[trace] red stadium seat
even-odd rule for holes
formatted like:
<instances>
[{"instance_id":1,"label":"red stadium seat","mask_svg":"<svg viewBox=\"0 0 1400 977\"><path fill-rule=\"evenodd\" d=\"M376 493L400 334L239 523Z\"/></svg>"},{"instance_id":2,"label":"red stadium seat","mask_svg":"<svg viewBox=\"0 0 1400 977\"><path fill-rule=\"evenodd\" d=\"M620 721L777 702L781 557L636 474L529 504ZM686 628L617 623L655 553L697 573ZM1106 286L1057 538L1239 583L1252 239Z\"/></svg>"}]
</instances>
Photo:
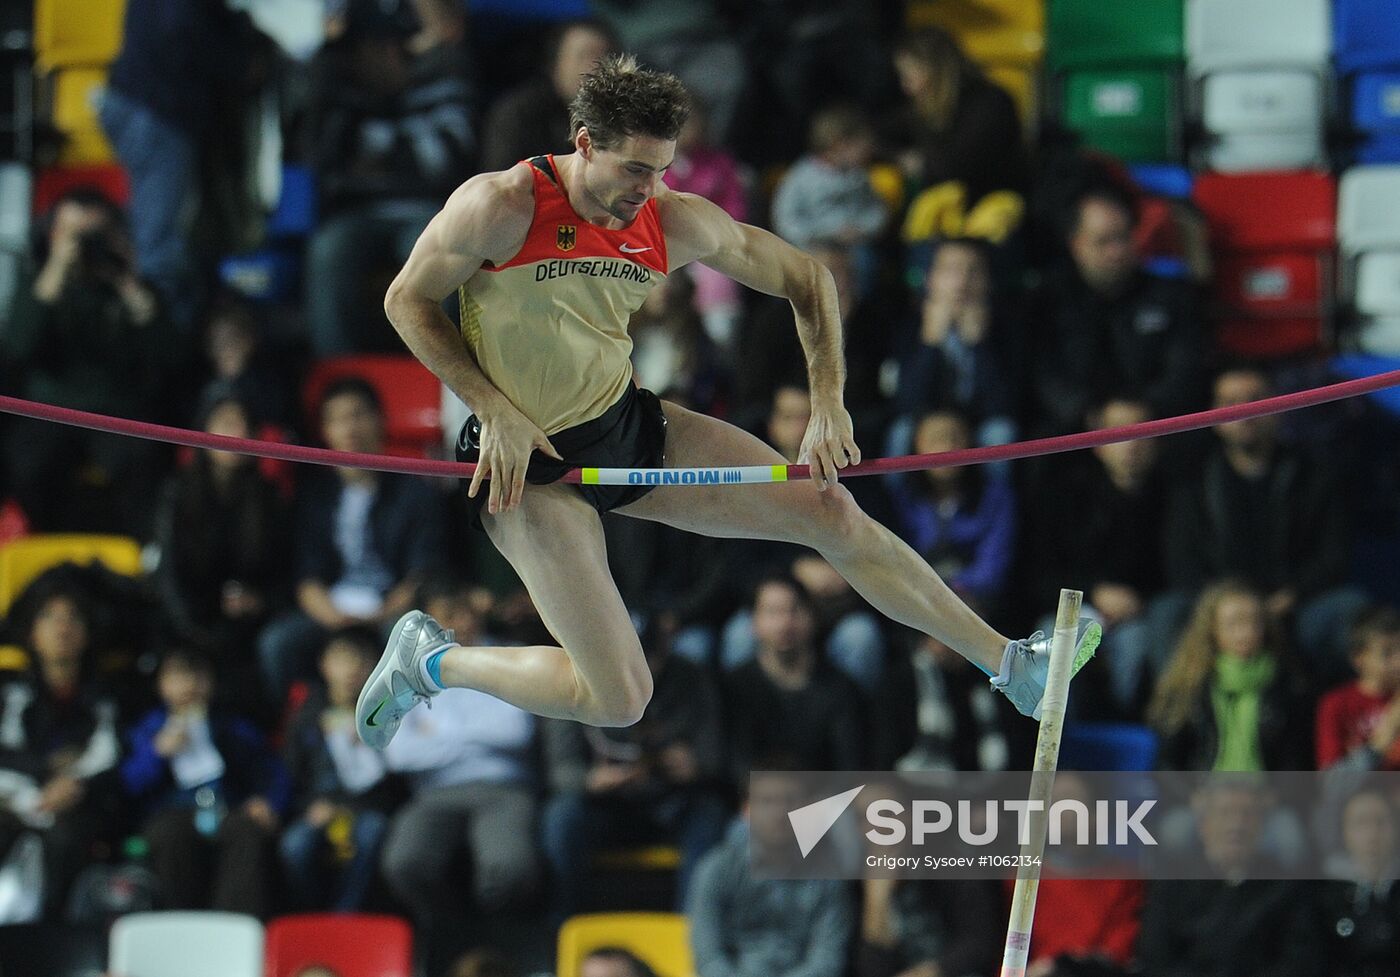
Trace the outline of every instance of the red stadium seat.
<instances>
[{"instance_id":1,"label":"red stadium seat","mask_svg":"<svg viewBox=\"0 0 1400 977\"><path fill-rule=\"evenodd\" d=\"M122 207L126 207L129 202L130 192L127 174L118 164L49 167L38 171L34 187L33 208L35 214L46 214L62 194L73 188L89 186L97 188Z\"/></svg>"},{"instance_id":2,"label":"red stadium seat","mask_svg":"<svg viewBox=\"0 0 1400 977\"><path fill-rule=\"evenodd\" d=\"M384 407L385 419L386 451L393 456L428 457L438 450L441 443L441 384L433 374L413 357L404 355L354 355L323 360L314 366L303 388L303 403L311 430L318 430L317 412L322 395L331 381L348 376L360 376L374 387Z\"/></svg>"},{"instance_id":3,"label":"red stadium seat","mask_svg":"<svg viewBox=\"0 0 1400 977\"><path fill-rule=\"evenodd\" d=\"M1201 174L1196 181L1193 197L1208 219L1217 245L1222 251L1299 250L1330 250L1336 246L1337 189L1335 180L1326 173L1303 172L1299 173Z\"/></svg>"},{"instance_id":4,"label":"red stadium seat","mask_svg":"<svg viewBox=\"0 0 1400 977\"><path fill-rule=\"evenodd\" d=\"M1336 182L1327 174L1311 173L1205 174L1197 180L1193 197L1208 220L1216 258L1215 297L1220 323L1218 342L1225 352L1254 359L1274 359L1313 351L1325 343L1336 239Z\"/></svg>"},{"instance_id":5,"label":"red stadium seat","mask_svg":"<svg viewBox=\"0 0 1400 977\"><path fill-rule=\"evenodd\" d=\"M394 916L361 914L306 914L280 917L268 923L266 930L264 977L290 977L308 965L319 964L330 968L342 977L412 977L412 931L407 922Z\"/></svg>"}]
</instances>

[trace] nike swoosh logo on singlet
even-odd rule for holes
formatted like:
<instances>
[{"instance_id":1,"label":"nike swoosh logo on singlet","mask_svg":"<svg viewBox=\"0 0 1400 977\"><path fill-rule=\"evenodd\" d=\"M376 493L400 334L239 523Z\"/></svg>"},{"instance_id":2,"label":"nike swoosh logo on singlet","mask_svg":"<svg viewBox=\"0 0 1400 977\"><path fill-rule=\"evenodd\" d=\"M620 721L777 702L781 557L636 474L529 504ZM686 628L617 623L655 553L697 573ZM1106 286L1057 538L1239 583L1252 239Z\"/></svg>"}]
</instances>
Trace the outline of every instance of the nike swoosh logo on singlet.
<instances>
[{"instance_id":1,"label":"nike swoosh logo on singlet","mask_svg":"<svg viewBox=\"0 0 1400 977\"><path fill-rule=\"evenodd\" d=\"M640 253L652 250L652 247L632 247L625 243L618 246L623 253Z\"/></svg>"}]
</instances>

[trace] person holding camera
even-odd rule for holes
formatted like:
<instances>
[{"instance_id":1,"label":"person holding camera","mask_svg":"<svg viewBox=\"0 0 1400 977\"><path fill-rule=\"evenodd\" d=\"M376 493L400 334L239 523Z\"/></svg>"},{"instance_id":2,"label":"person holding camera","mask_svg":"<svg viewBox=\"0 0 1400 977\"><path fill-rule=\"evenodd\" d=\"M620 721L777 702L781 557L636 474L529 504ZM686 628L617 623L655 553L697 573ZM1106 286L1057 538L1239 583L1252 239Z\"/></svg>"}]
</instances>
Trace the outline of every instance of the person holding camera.
<instances>
[{"instance_id":1,"label":"person holding camera","mask_svg":"<svg viewBox=\"0 0 1400 977\"><path fill-rule=\"evenodd\" d=\"M156 405L164 359L172 346L163 310L155 292L137 275L123 212L97 190L79 187L64 194L51 210L45 253L33 281L17 290L0 344L9 379L6 392L43 403L136 419L149 419ZM152 463L156 450L148 441L100 435L76 428L11 417L6 433L5 456L11 490L35 530L106 531L145 536L155 476Z\"/></svg>"}]
</instances>

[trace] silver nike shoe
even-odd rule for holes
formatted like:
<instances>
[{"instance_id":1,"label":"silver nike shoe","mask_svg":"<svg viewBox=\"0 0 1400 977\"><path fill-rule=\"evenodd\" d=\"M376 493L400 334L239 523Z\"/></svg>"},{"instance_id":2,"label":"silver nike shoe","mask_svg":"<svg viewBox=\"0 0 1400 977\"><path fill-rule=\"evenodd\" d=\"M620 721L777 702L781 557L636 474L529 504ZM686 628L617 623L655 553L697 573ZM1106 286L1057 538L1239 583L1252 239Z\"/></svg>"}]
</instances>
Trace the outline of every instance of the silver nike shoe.
<instances>
[{"instance_id":1,"label":"silver nike shoe","mask_svg":"<svg viewBox=\"0 0 1400 977\"><path fill-rule=\"evenodd\" d=\"M392 630L382 657L370 675L358 699L356 711L356 728L361 739L372 748L383 751L397 731L404 716L419 703L428 701L439 693L425 674L424 663L428 656L455 644L455 635L422 611L414 610L402 616Z\"/></svg>"},{"instance_id":2,"label":"silver nike shoe","mask_svg":"<svg viewBox=\"0 0 1400 977\"><path fill-rule=\"evenodd\" d=\"M1043 632L1037 632L1029 638L1010 641L1005 648L999 674L991 678L991 685L1006 695L1021 713L1039 721L1042 716L1042 701L1048 677L1049 653L1049 641ZM1081 619L1075 657L1071 672L1073 677L1094 654L1102 638L1102 627L1095 621Z\"/></svg>"}]
</instances>

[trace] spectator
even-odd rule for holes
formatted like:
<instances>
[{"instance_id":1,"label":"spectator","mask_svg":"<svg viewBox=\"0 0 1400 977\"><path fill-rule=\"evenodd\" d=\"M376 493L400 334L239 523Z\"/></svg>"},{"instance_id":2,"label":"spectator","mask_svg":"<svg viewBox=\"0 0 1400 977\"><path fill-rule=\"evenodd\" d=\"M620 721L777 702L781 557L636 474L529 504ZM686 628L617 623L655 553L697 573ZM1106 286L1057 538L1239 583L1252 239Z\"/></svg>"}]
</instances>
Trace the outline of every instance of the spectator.
<instances>
[{"instance_id":1,"label":"spectator","mask_svg":"<svg viewBox=\"0 0 1400 977\"><path fill-rule=\"evenodd\" d=\"M200 195L201 172L211 159L211 144L231 117L227 100L245 95L260 72L259 38L246 12L203 0L129 0L125 7L121 51L110 71L99 111L100 120L131 183L131 205L137 269L158 288L177 325L188 330L194 325L205 283L192 221Z\"/></svg>"},{"instance_id":2,"label":"spectator","mask_svg":"<svg viewBox=\"0 0 1400 977\"><path fill-rule=\"evenodd\" d=\"M339 467L333 472L313 470L299 487L295 517L295 565L297 610L274 620L259 638L259 654L264 681L273 702L281 702L292 681L310 675L309 662L329 631L353 624L369 624L386 629L411 606L417 584L441 563L442 520L439 501L430 487L412 477ZM375 453L383 451L383 409L373 388L361 378L349 377L331 383L322 398L319 412L323 440L333 450Z\"/></svg>"},{"instance_id":3,"label":"spectator","mask_svg":"<svg viewBox=\"0 0 1400 977\"><path fill-rule=\"evenodd\" d=\"M1014 103L1005 91L985 77L948 34L936 28L925 28L902 35L895 43L894 64L906 102L885 122L885 141L897 154L903 172L919 190L954 182L963 188L964 207L970 208L992 191L1006 190L1025 193L1029 170L1022 127Z\"/></svg>"},{"instance_id":4,"label":"spectator","mask_svg":"<svg viewBox=\"0 0 1400 977\"><path fill-rule=\"evenodd\" d=\"M1266 818L1266 804L1260 792L1249 784L1216 782L1197 801L1197 829L1206 873L1193 880L1165 880L1148 883L1137 953L1143 971L1157 977L1303 977L1332 972L1324 962L1314 889L1303 883L1277 880L1277 868L1269 869L1257 851Z\"/></svg>"},{"instance_id":5,"label":"spectator","mask_svg":"<svg viewBox=\"0 0 1400 977\"><path fill-rule=\"evenodd\" d=\"M19 837L31 831L42 839L43 889L43 914L53 918L64 908L70 887L90 859L93 842L110 831L116 811L116 765L120 757L116 703L106 688L92 676L95 617L89 595L65 569L43 575L27 588L12 611L11 622L30 660L27 671L9 675L0 685L0 853L9 853Z\"/></svg>"},{"instance_id":6,"label":"spectator","mask_svg":"<svg viewBox=\"0 0 1400 977\"><path fill-rule=\"evenodd\" d=\"M657 842L676 845L682 850L676 901L681 907L696 863L722 835L730 816L719 789L724 779L723 742L719 693L705 668L670 653L670 627L662 623L648 629L643 642L654 683L653 703L638 724L623 728L594 728L561 720L548 721L544 728L553 792L543 814L544 849L554 873L555 907L561 919L583 909L581 895L592 855L601 849Z\"/></svg>"},{"instance_id":7,"label":"spectator","mask_svg":"<svg viewBox=\"0 0 1400 977\"><path fill-rule=\"evenodd\" d=\"M215 301L208 316L205 337L205 351L213 384L226 386L248 405L251 414L264 423L275 425L286 432L297 427L293 393L295 382L278 369L264 341L262 323L251 305L239 298L226 294Z\"/></svg>"},{"instance_id":8,"label":"spectator","mask_svg":"<svg viewBox=\"0 0 1400 977\"><path fill-rule=\"evenodd\" d=\"M222 692L238 703L256 703L258 696L257 664L251 653L259 628L284 599L287 584L282 546L289 530L286 508L275 487L262 476L253 457L229 452L197 450L188 464L168 481L157 512L155 540L161 554L155 580L165 618L179 640L199 646L216 658ZM207 433L249 439L255 427L248 404L226 387L217 386L208 390L200 424Z\"/></svg>"},{"instance_id":9,"label":"spectator","mask_svg":"<svg viewBox=\"0 0 1400 977\"><path fill-rule=\"evenodd\" d=\"M616 49L615 38L601 21L586 19L561 22L547 34L542 61L544 70L540 76L501 96L491 109L484 128L481 170L488 172L507 169L523 159L550 152L562 154L573 152L568 106L576 93L582 76L592 70L597 62Z\"/></svg>"},{"instance_id":10,"label":"spectator","mask_svg":"<svg viewBox=\"0 0 1400 977\"><path fill-rule=\"evenodd\" d=\"M1400 886L1394 885L1400 865L1400 815L1381 789L1362 787L1349 796L1342 810L1341 839L1348 870L1337 879L1323 884L1320 896L1322 914L1321 929L1326 935L1326 958L1329 963L1328 972L1336 977L1390 977L1395 974L1400 956Z\"/></svg>"},{"instance_id":11,"label":"spectator","mask_svg":"<svg viewBox=\"0 0 1400 977\"><path fill-rule=\"evenodd\" d=\"M747 190L740 164L727 150L713 141L709 115L704 104L692 104L690 115L679 136L672 165L665 175L665 183L674 191L699 195L718 205L735 220L744 221L748 218ZM741 311L740 289L735 281L698 261L687 266L687 271L695 283L695 304L709 339L732 359L736 328Z\"/></svg>"},{"instance_id":12,"label":"spectator","mask_svg":"<svg viewBox=\"0 0 1400 977\"><path fill-rule=\"evenodd\" d=\"M1331 459L1324 455L1310 456L1280 443L1277 417L1264 417L1218 425L1214 430L1218 440L1207 459L1176 487L1166 524L1169 585L1179 591L1192 592L1209 581L1226 576L1239 576L1266 594L1267 612L1278 622L1292 621L1297 644L1316 680L1345 678L1344 636L1350 621L1365 603L1365 596L1345 583L1348 570L1350 536L1345 506L1340 505ZM1266 376L1255 367L1224 371L1215 381L1214 406L1223 407L1268 397L1274 392Z\"/></svg>"},{"instance_id":13,"label":"spectator","mask_svg":"<svg viewBox=\"0 0 1400 977\"><path fill-rule=\"evenodd\" d=\"M276 833L289 799L290 784L284 767L254 726L242 718L210 707L214 686L213 663L197 653L177 649L165 654L156 676L160 704L128 731L128 752L120 771L125 790L141 816L151 867L159 881L165 909L207 908L266 917L272 908Z\"/></svg>"},{"instance_id":14,"label":"spectator","mask_svg":"<svg viewBox=\"0 0 1400 977\"><path fill-rule=\"evenodd\" d=\"M357 0L348 9L345 34L323 48L314 65L308 120L308 158L318 180L321 219L311 238L307 256L305 306L313 350L319 356L371 351L397 351L401 344L383 316L381 299L390 279L407 257L420 233L445 199L466 176L475 145L463 44L446 41L418 54L410 50L400 22L371 0Z\"/></svg>"},{"instance_id":15,"label":"spectator","mask_svg":"<svg viewBox=\"0 0 1400 977\"><path fill-rule=\"evenodd\" d=\"M759 643L755 659L726 674L723 685L732 779L737 786L746 783L754 757L777 753L793 756L800 770L861 770L863 737L859 690L846 676L827 665L813 645L814 615L810 595L791 577L769 576L754 589L753 628Z\"/></svg>"},{"instance_id":16,"label":"spectator","mask_svg":"<svg viewBox=\"0 0 1400 977\"><path fill-rule=\"evenodd\" d=\"M1033 375L1036 417L1043 419L1049 434L1082 431L1090 405L1132 391L1162 417L1199 407L1204 379L1202 314L1192 285L1154 276L1141 268L1132 237L1136 219L1135 201L1114 184L1102 183L1081 190L1069 200L1060 232L1068 257L1048 275L1045 284L1033 298L1032 313L1045 324L1037 333L1036 366Z\"/></svg>"},{"instance_id":17,"label":"spectator","mask_svg":"<svg viewBox=\"0 0 1400 977\"><path fill-rule=\"evenodd\" d=\"M579 977L658 977L655 971L644 961L629 950L619 947L602 947L589 952L579 964Z\"/></svg>"},{"instance_id":18,"label":"spectator","mask_svg":"<svg viewBox=\"0 0 1400 977\"><path fill-rule=\"evenodd\" d=\"M1010 567L1016 527L1015 496L1007 478L979 467L943 467L912 474L893 482L890 493L900 536L915 549L955 591L991 610L1003 596ZM971 444L969 425L961 415L947 411L926 414L915 427L914 452L920 454L966 449Z\"/></svg>"},{"instance_id":19,"label":"spectator","mask_svg":"<svg viewBox=\"0 0 1400 977\"><path fill-rule=\"evenodd\" d=\"M1082 590L1106 629L1101 668L1106 683L1105 712L1136 720L1148 691L1165 664L1168 651L1160 636L1173 628L1174 602L1159 597L1165 585L1163 527L1167 509L1166 485L1159 465L1156 441L1136 440L1095 447L1092 452L1067 455L1045 468L1026 540L1036 596L1047 600L1065 585ZM1090 414L1090 427L1100 429L1142 423L1153 418L1146 402L1125 395L1111 399Z\"/></svg>"},{"instance_id":20,"label":"spectator","mask_svg":"<svg viewBox=\"0 0 1400 977\"><path fill-rule=\"evenodd\" d=\"M639 4L631 0L594 0L593 8L619 38L621 49L635 54L644 64L679 76L696 101L705 104L719 142L728 143L746 76L743 54L726 24L724 0L652 0Z\"/></svg>"},{"instance_id":21,"label":"spectator","mask_svg":"<svg viewBox=\"0 0 1400 977\"><path fill-rule=\"evenodd\" d=\"M357 697L381 654L381 644L373 630L355 626L334 633L321 652L320 671L324 686L314 686L288 726L284 754L294 791L291 821L281 836L280 847L283 875L293 906L305 910L327 907L347 913L361 908L376 874L381 847L387 832L389 817L400 798L399 781L388 775L383 756L362 743L355 732L354 713Z\"/></svg>"},{"instance_id":22,"label":"spectator","mask_svg":"<svg viewBox=\"0 0 1400 977\"><path fill-rule=\"evenodd\" d=\"M737 137L731 140L746 161L758 167L790 163L811 122L814 108L839 100L851 100L871 114L883 103L891 86L887 68L888 57L881 42L884 24L880 23L880 8L863 0L763 0L743 8L744 45L749 60L750 92L742 106L742 123Z\"/></svg>"},{"instance_id":23,"label":"spectator","mask_svg":"<svg viewBox=\"0 0 1400 977\"><path fill-rule=\"evenodd\" d=\"M448 969L443 972L443 977L524 977L521 968L508 956L489 947L470 951L458 957Z\"/></svg>"},{"instance_id":24,"label":"spectator","mask_svg":"<svg viewBox=\"0 0 1400 977\"><path fill-rule=\"evenodd\" d=\"M1400 771L1400 613L1389 607L1378 607L1360 616L1352 627L1350 644L1351 662L1357 676L1356 680L1334 689L1322 697L1318 707L1316 735L1317 769L1324 770L1339 766L1350 769Z\"/></svg>"},{"instance_id":25,"label":"spectator","mask_svg":"<svg viewBox=\"0 0 1400 977\"><path fill-rule=\"evenodd\" d=\"M1167 770L1257 771L1307 769L1310 759L1304 718L1311 707L1279 643L1277 630L1270 626L1262 597L1246 584L1229 580L1207 588L1197 602L1193 617L1157 687L1146 717L1160 736L1158 767Z\"/></svg>"},{"instance_id":26,"label":"spectator","mask_svg":"<svg viewBox=\"0 0 1400 977\"><path fill-rule=\"evenodd\" d=\"M976 443L983 445L1007 443L1016 439L1015 402L1001 355L1008 342L1008 324L991 298L989 261L985 245L973 239L951 239L940 242L933 252L912 346L901 355L895 406L899 416L887 442L893 454L907 453L917 418L931 411L955 410L966 416L974 428Z\"/></svg>"},{"instance_id":27,"label":"spectator","mask_svg":"<svg viewBox=\"0 0 1400 977\"><path fill-rule=\"evenodd\" d=\"M776 188L773 204L773 230L804 251L820 243L834 243L851 249L869 245L883 228L889 216L885 204L872 187L868 170L874 151L874 132L862 112L852 106L838 105L821 110L812 121L807 153L787 171Z\"/></svg>"},{"instance_id":28,"label":"spectator","mask_svg":"<svg viewBox=\"0 0 1400 977\"><path fill-rule=\"evenodd\" d=\"M701 977L720 977L732 974L763 974L775 977L839 977L844 973L854 931L854 912L847 882L832 880L755 879L751 873L750 833L755 845L792 846L792 835L786 813L799 805L799 793L789 777L772 776L758 780L745 806L744 823L701 860L689 894L689 915L696 972Z\"/></svg>"},{"instance_id":29,"label":"spectator","mask_svg":"<svg viewBox=\"0 0 1400 977\"><path fill-rule=\"evenodd\" d=\"M47 250L37 276L16 290L1 355L18 379L17 395L44 403L141 420L154 419L171 337L156 294L136 274L121 209L95 190L79 189L67 192L53 207L48 225ZM5 453L12 489L35 531L108 531L144 537L149 529L149 501L154 491L159 450L148 441L100 434L43 421L15 418L9 420ZM100 496L84 506L77 482L101 485Z\"/></svg>"},{"instance_id":30,"label":"spectator","mask_svg":"<svg viewBox=\"0 0 1400 977\"><path fill-rule=\"evenodd\" d=\"M856 977L930 977L995 973L995 923L1003 912L996 884L987 880L901 879L869 876L862 881L863 903L853 971Z\"/></svg>"},{"instance_id":31,"label":"spectator","mask_svg":"<svg viewBox=\"0 0 1400 977\"><path fill-rule=\"evenodd\" d=\"M412 913L429 959L447 959L490 932L487 926L522 908L536 891L540 873L535 831L540 770L534 716L489 695L471 690L451 690L434 699L432 710L416 710L408 716L384 754L390 770L404 774L412 797L393 815L381 859L381 869L392 893ZM463 640L481 640L476 635L458 635ZM464 874L461 864L464 855L469 865Z\"/></svg>"},{"instance_id":32,"label":"spectator","mask_svg":"<svg viewBox=\"0 0 1400 977\"><path fill-rule=\"evenodd\" d=\"M1028 758L1030 743L1021 724L1017 724L987 682L985 674L946 645L929 636L921 636L911 649L895 655L875 700L875 768L917 772L965 770L997 771L1017 768L1012 758Z\"/></svg>"}]
</instances>

